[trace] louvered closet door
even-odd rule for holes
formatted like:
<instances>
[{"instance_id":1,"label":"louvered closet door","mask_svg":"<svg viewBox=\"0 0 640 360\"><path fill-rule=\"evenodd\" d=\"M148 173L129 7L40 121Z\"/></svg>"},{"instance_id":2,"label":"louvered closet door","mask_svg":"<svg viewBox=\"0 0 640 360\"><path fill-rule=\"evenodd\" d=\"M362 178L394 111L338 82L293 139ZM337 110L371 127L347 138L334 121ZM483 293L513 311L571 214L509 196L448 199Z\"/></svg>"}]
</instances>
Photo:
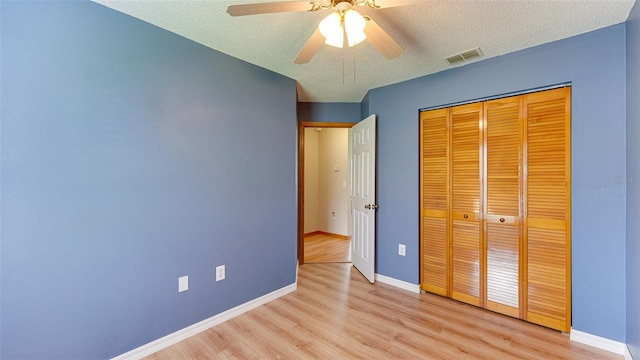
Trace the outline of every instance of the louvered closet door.
<instances>
[{"instance_id":1,"label":"louvered closet door","mask_svg":"<svg viewBox=\"0 0 640 360\"><path fill-rule=\"evenodd\" d=\"M423 290L446 296L448 279L447 274L448 263L447 259L448 233L447 229L448 207L448 109L441 109L421 113L420 117L422 137L421 146L422 159L421 170L422 225L421 232L422 259L421 286Z\"/></svg>"},{"instance_id":2,"label":"louvered closet door","mask_svg":"<svg viewBox=\"0 0 640 360\"><path fill-rule=\"evenodd\" d=\"M485 157L485 207L486 275L486 308L498 312L519 318L520 290L520 239L521 227L520 203L521 183L520 179L521 137L520 127L522 96L485 102L484 131L486 148Z\"/></svg>"},{"instance_id":3,"label":"louvered closet door","mask_svg":"<svg viewBox=\"0 0 640 360\"><path fill-rule=\"evenodd\" d=\"M526 298L526 320L562 331L568 332L571 326L570 305L570 133L570 88L565 88L525 95L524 100L526 124L525 166L527 170L525 190L525 206L526 225L525 230L527 287Z\"/></svg>"},{"instance_id":4,"label":"louvered closet door","mask_svg":"<svg viewBox=\"0 0 640 360\"><path fill-rule=\"evenodd\" d=\"M481 205L480 201L481 185L480 181L481 171L480 164L481 160L480 145L482 141L482 134L480 130L480 121L482 114L482 103L476 103L451 108L451 202L451 290L451 297L464 302L479 306L480 302L481 246Z\"/></svg>"}]
</instances>

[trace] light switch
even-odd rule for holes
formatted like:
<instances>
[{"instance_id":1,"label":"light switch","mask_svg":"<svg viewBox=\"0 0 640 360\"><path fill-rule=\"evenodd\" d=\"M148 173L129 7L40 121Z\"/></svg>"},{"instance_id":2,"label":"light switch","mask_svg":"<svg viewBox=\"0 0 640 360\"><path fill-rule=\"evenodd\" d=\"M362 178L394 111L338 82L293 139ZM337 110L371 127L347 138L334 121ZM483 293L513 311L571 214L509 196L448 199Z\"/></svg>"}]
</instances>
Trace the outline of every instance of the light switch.
<instances>
[{"instance_id":1,"label":"light switch","mask_svg":"<svg viewBox=\"0 0 640 360\"><path fill-rule=\"evenodd\" d=\"M188 289L188 276L184 276L179 278L179 287L178 291L181 292L187 291Z\"/></svg>"}]
</instances>

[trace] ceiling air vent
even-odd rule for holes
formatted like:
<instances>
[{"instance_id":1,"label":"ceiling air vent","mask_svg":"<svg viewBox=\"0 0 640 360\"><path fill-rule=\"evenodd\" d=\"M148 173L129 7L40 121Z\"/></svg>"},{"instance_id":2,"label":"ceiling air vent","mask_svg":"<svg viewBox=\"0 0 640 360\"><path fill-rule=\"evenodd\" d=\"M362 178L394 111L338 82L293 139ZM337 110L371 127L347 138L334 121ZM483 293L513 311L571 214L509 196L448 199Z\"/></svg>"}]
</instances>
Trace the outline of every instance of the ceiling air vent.
<instances>
[{"instance_id":1,"label":"ceiling air vent","mask_svg":"<svg viewBox=\"0 0 640 360\"><path fill-rule=\"evenodd\" d=\"M483 54L480 49L481 48L476 48L470 50L459 53L446 58L446 60L449 64L454 65L466 62L471 60L475 58L481 57Z\"/></svg>"}]
</instances>

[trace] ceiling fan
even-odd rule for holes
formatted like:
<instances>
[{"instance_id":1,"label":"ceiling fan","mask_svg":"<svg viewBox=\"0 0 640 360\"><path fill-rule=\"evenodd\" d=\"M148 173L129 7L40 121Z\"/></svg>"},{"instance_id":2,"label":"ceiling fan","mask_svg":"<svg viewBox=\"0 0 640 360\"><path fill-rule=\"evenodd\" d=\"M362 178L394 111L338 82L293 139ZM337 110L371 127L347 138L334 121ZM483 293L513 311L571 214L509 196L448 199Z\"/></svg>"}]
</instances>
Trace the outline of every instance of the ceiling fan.
<instances>
[{"instance_id":1,"label":"ceiling fan","mask_svg":"<svg viewBox=\"0 0 640 360\"><path fill-rule=\"evenodd\" d=\"M407 5L418 2L414 0L319 0L317 1L294 1L252 4L232 5L228 6L227 11L231 16L240 16L273 13L288 12L317 11L327 9L334 9L335 11L321 21L318 27L301 50L294 62L300 64L308 63L315 55L324 43L341 48L345 45L354 46L366 39L375 49L388 59L397 58L405 50L397 42L372 19L368 16L362 16L353 9L358 6L365 6L376 9ZM376 1L381 1L380 5Z\"/></svg>"}]
</instances>

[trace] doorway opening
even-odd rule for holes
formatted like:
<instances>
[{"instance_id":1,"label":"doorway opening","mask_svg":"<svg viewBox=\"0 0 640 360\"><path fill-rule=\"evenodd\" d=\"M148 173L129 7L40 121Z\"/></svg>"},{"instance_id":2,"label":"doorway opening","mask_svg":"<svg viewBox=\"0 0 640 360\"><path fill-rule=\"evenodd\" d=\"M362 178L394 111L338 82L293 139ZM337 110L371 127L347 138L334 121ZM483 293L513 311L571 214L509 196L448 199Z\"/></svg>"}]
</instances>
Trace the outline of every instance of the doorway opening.
<instances>
[{"instance_id":1,"label":"doorway opening","mask_svg":"<svg viewBox=\"0 0 640 360\"><path fill-rule=\"evenodd\" d=\"M300 266L306 262L350 262L350 243L351 227L349 183L350 179L348 141L348 131L356 123L300 122L299 127L299 215L299 225L298 258Z\"/></svg>"}]
</instances>

